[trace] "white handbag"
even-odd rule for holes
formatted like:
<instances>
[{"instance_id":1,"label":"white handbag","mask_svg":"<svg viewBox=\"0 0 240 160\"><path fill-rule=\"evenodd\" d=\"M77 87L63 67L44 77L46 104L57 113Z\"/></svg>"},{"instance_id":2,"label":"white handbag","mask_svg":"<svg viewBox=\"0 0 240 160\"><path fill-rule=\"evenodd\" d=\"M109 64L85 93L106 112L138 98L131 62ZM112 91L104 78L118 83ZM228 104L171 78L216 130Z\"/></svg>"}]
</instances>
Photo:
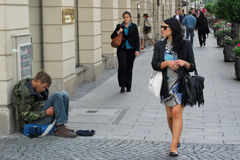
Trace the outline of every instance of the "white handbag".
<instances>
[{"instance_id":1,"label":"white handbag","mask_svg":"<svg viewBox=\"0 0 240 160\"><path fill-rule=\"evenodd\" d=\"M149 81L149 83L148 88L151 93L157 97L160 97L160 93L162 84L162 78L163 80L162 73L161 71L153 71L153 72Z\"/></svg>"}]
</instances>

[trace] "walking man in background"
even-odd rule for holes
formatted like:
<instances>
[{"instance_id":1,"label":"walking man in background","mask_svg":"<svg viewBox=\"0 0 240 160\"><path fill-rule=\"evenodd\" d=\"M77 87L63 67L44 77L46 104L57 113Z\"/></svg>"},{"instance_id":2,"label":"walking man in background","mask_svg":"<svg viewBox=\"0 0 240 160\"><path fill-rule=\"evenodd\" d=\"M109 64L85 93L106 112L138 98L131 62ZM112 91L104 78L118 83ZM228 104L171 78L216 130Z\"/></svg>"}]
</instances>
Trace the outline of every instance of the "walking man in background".
<instances>
[{"instance_id":1,"label":"walking man in background","mask_svg":"<svg viewBox=\"0 0 240 160\"><path fill-rule=\"evenodd\" d=\"M176 13L173 17L177 19L181 24L184 17L181 12L181 10L176 10L175 13Z\"/></svg>"},{"instance_id":2,"label":"walking man in background","mask_svg":"<svg viewBox=\"0 0 240 160\"><path fill-rule=\"evenodd\" d=\"M186 39L189 39L189 35L190 37L190 41L193 46L194 29L195 29L196 22L196 18L191 14L193 14L192 10L190 10L188 15L184 17L182 21L182 25L186 26Z\"/></svg>"}]
</instances>

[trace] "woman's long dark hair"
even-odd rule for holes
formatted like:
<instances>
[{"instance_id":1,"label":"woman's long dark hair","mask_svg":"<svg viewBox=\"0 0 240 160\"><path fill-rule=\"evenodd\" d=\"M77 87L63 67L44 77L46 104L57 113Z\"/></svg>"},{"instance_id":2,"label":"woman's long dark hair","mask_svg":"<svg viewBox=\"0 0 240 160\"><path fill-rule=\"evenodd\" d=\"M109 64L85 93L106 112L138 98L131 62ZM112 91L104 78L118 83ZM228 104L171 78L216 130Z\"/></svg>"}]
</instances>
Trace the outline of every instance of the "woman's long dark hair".
<instances>
[{"instance_id":1,"label":"woman's long dark hair","mask_svg":"<svg viewBox=\"0 0 240 160\"><path fill-rule=\"evenodd\" d=\"M122 15L122 19L123 18L125 14L129 15L130 19L131 17L131 13L129 11L125 11Z\"/></svg>"},{"instance_id":2,"label":"woman's long dark hair","mask_svg":"<svg viewBox=\"0 0 240 160\"><path fill-rule=\"evenodd\" d=\"M184 48L185 44L183 38L184 34L182 33L184 33L180 23L176 18L171 18L164 20L164 24L165 23L170 26L172 32L172 36L173 40L172 39L173 51L174 51L179 55Z\"/></svg>"},{"instance_id":3,"label":"woman's long dark hair","mask_svg":"<svg viewBox=\"0 0 240 160\"><path fill-rule=\"evenodd\" d=\"M204 19L205 17L204 13L205 12L201 11L200 12L199 18Z\"/></svg>"}]
</instances>

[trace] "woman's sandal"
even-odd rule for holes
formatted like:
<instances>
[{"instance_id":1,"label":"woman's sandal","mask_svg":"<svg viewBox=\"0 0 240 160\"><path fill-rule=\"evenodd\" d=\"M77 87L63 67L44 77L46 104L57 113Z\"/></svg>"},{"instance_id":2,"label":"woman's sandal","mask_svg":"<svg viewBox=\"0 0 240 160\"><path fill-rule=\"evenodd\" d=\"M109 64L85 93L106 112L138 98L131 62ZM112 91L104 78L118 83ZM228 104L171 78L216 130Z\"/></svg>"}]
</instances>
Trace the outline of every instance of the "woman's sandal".
<instances>
[{"instance_id":1,"label":"woman's sandal","mask_svg":"<svg viewBox=\"0 0 240 160\"><path fill-rule=\"evenodd\" d=\"M178 153L176 152L170 152L169 155L175 157L179 156L178 155Z\"/></svg>"},{"instance_id":2,"label":"woman's sandal","mask_svg":"<svg viewBox=\"0 0 240 160\"><path fill-rule=\"evenodd\" d=\"M180 142L178 142L177 147L178 149L181 145L180 144Z\"/></svg>"}]
</instances>

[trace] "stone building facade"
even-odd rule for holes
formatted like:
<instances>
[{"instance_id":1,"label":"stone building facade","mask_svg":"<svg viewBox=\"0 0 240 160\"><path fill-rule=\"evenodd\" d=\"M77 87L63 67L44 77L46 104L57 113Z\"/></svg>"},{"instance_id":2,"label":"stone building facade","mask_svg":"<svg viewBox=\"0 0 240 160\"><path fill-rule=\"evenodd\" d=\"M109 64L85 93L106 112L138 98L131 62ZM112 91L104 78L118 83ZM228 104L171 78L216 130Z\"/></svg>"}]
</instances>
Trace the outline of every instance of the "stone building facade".
<instances>
[{"instance_id":1,"label":"stone building facade","mask_svg":"<svg viewBox=\"0 0 240 160\"><path fill-rule=\"evenodd\" d=\"M170 17L174 14L176 4L176 0L0 0L0 89L1 93L0 100L0 135L7 135L15 131L15 111L12 105L12 90L14 85L25 75L34 75L38 72L43 69L53 77L53 83L51 87L51 91L67 90L70 94L74 94L78 85L85 81L94 81L100 79L104 70L117 67L116 50L109 45L111 41L110 36L118 23L122 21L122 13L126 10L131 11L133 22L138 24L140 33L142 31L143 13L148 13L152 19L155 39L160 39L160 26L163 19Z\"/></svg>"}]
</instances>

